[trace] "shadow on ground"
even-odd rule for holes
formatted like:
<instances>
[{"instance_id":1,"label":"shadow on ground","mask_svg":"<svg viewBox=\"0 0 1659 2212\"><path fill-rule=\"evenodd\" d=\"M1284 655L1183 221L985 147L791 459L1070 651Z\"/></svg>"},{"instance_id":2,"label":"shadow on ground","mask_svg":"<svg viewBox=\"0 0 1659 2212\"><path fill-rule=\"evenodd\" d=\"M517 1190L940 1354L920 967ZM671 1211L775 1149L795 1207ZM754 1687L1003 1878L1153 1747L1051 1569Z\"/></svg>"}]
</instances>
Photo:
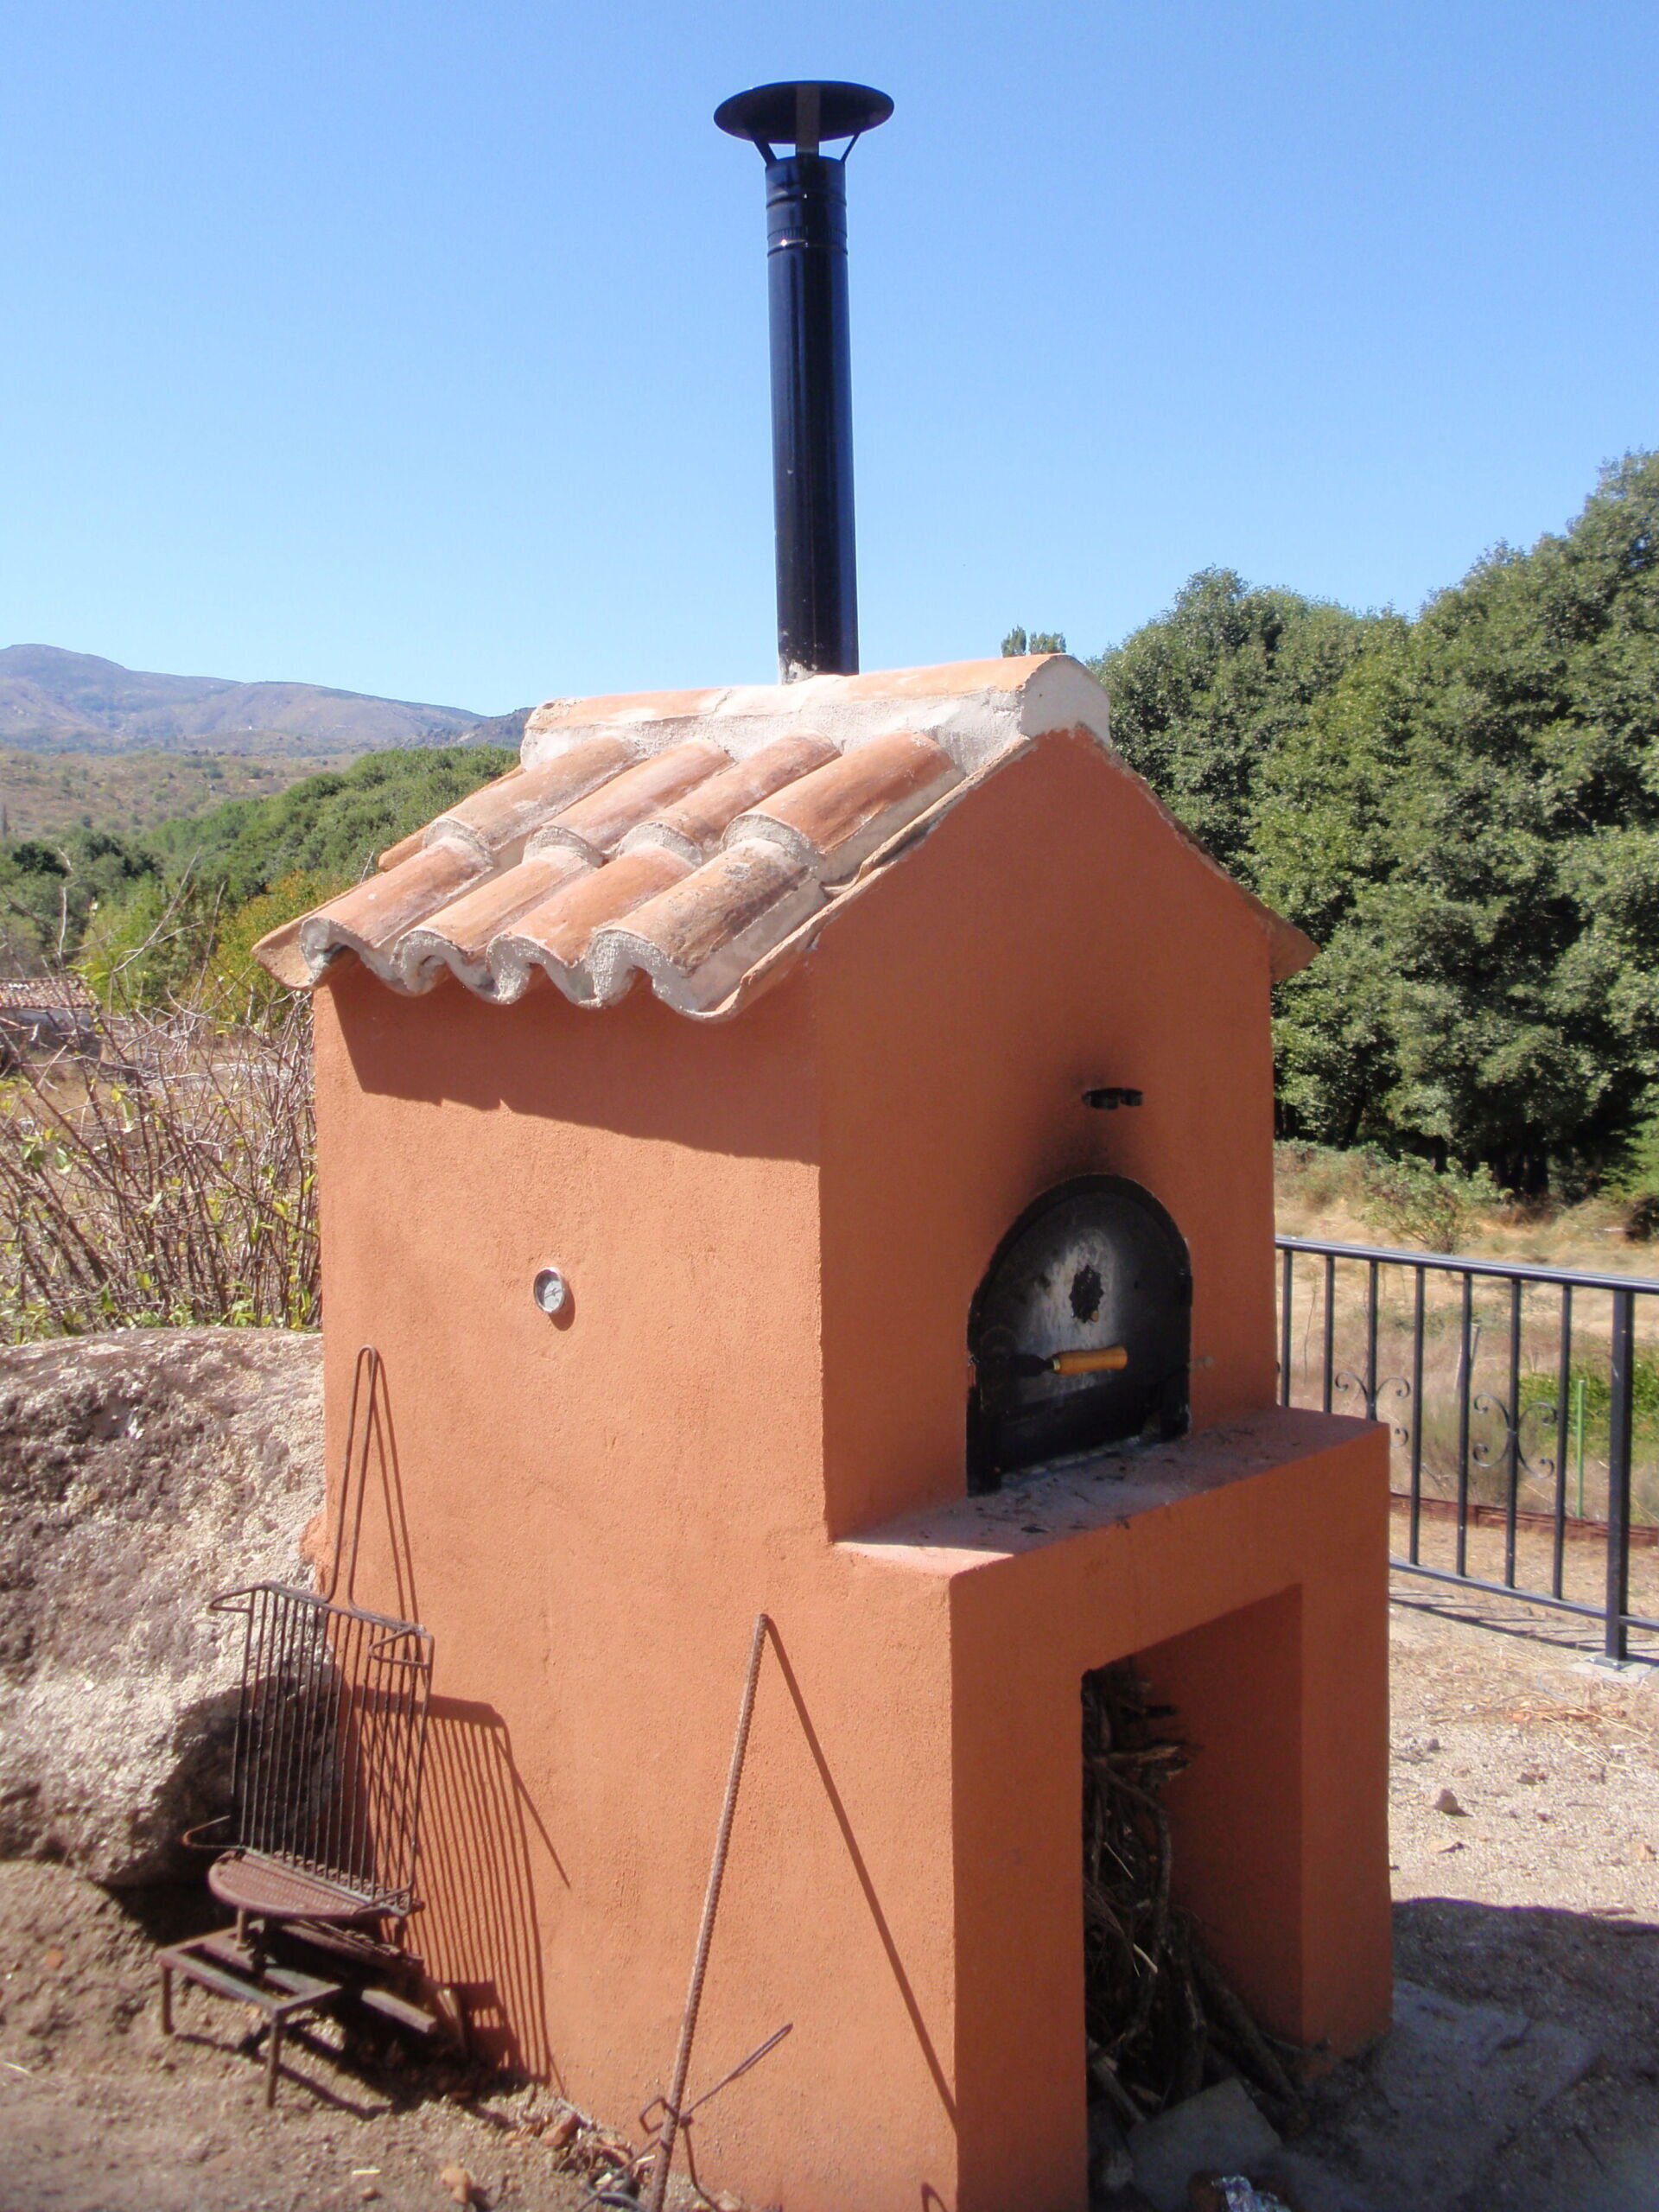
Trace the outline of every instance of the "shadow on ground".
<instances>
[{"instance_id":1,"label":"shadow on ground","mask_svg":"<svg viewBox=\"0 0 1659 2212\"><path fill-rule=\"evenodd\" d=\"M1395 1908L1397 1992L1395 2032L1363 2060L1340 2069L1317 2091L1313 2131L1281 2154L1272 2174L1304 2212L1659 2212L1659 1925L1535 1907L1500 1907L1452 1899L1418 1898Z\"/></svg>"}]
</instances>

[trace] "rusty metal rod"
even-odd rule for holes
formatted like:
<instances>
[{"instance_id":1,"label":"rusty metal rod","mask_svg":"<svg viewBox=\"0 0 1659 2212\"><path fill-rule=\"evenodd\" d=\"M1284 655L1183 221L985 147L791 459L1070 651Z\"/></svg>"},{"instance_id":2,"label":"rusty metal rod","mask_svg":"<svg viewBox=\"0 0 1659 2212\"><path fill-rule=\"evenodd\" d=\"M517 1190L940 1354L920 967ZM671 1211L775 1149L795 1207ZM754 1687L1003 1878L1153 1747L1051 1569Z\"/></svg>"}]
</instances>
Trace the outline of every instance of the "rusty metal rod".
<instances>
[{"instance_id":1,"label":"rusty metal rod","mask_svg":"<svg viewBox=\"0 0 1659 2212\"><path fill-rule=\"evenodd\" d=\"M726 1789L703 1904L695 1956L681 2025L677 2048L648 2202L649 2212L663 2212L714 1929L722 1884L753 1709L758 1678L771 1621L763 1611L756 1617Z\"/></svg>"}]
</instances>

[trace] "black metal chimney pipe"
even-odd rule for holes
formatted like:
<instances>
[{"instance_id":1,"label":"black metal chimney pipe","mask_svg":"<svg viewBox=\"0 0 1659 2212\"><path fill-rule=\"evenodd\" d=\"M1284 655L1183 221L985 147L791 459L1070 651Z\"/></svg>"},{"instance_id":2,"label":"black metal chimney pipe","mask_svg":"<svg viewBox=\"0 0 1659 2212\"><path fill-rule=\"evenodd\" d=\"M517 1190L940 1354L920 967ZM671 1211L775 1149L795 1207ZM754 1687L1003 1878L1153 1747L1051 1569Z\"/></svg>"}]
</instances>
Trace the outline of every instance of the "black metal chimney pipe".
<instances>
[{"instance_id":1,"label":"black metal chimney pipe","mask_svg":"<svg viewBox=\"0 0 1659 2212\"><path fill-rule=\"evenodd\" d=\"M771 84L734 97L715 111L719 127L756 145L766 162L779 658L782 680L824 672L853 673L859 666L855 565L845 184L846 150L838 159L821 153L823 143L856 138L892 115L893 101L873 88L837 82ZM778 143L794 146L793 154L778 155Z\"/></svg>"}]
</instances>

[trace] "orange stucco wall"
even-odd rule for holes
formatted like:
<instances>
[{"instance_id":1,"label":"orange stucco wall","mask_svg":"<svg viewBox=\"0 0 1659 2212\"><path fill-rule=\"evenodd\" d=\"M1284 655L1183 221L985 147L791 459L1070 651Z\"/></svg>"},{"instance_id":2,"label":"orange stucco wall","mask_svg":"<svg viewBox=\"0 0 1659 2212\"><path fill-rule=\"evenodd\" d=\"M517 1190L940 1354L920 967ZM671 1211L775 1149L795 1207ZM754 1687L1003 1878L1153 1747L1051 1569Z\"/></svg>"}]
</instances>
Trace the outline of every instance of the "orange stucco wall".
<instances>
[{"instance_id":1,"label":"orange stucco wall","mask_svg":"<svg viewBox=\"0 0 1659 2212\"><path fill-rule=\"evenodd\" d=\"M1301 1746L1252 1817L1270 1870L1274 1830L1295 1834L1295 1896L1212 1899L1224 1952L1242 1907L1279 1928L1266 1962L1238 1961L1285 2023L1352 2042L1375 2029L1386 1976L1386 1855L1380 1860L1382 1443L1354 1423L1290 1428L1227 1485L1157 1506L1155 1541L1108 1521L1002 1557L905 1538L894 1518L962 1499L966 1310L995 1243L1026 1202L1065 1175L1105 1168L1145 1183L1181 1224L1194 1259L1194 1422L1216 1441L1273 1396L1268 950L1256 922L1088 739L1057 735L992 777L828 925L812 957L733 1022L695 1025L642 995L595 1014L545 991L500 1009L451 985L409 1001L350 968L318 999L317 1062L329 1423L337 1462L356 1345L379 1345L386 1381L363 1592L414 1610L435 1632L437 1672L421 1942L438 1978L465 1982L486 2039L610 2120L625 2125L667 2077L753 1614L775 1619L691 2080L694 2093L786 2019L792 2035L699 2123L705 2171L789 2212L939 2203L966 2212L1083 2202L1077 1679L1083 1669L1295 1590L1301 1643L1274 1645ZM569 1274L573 1310L552 1323L531 1303L531 1276L550 1261ZM1090 1114L1078 1094L1103 1081L1143 1088L1138 1111ZM1326 1868L1336 1829L1363 1871L1347 1889Z\"/></svg>"},{"instance_id":2,"label":"orange stucco wall","mask_svg":"<svg viewBox=\"0 0 1659 2212\"><path fill-rule=\"evenodd\" d=\"M1243 1416L1145 1457L1135 1491L1052 1477L1046 1500L1028 1484L994 1506L955 1507L860 1541L899 1573L948 1574L953 1588L960 2212L1075 2204L1086 2126L1084 2085L1071 2055L1081 2047L1083 2002L1079 1890L1081 1675L1116 1657L1135 1654L1173 1702L1198 1757L1171 1796L1183 1903L1194 1912L1217 1958L1273 2028L1291 2037L1352 2051L1387 2027L1390 1986L1387 1835L1386 1439L1375 1427L1332 1417L1276 1412Z\"/></svg>"},{"instance_id":3,"label":"orange stucco wall","mask_svg":"<svg viewBox=\"0 0 1659 2212\"><path fill-rule=\"evenodd\" d=\"M828 931L810 970L823 1100L821 1152L826 1511L836 1535L962 1488L966 1312L997 1243L1029 1199L1071 1175L1105 1171L1138 1180L1162 1202L1188 1239L1194 1282L1194 1426L1273 1399L1272 1080L1267 938L1224 880L1198 861L1140 786L1115 770L1088 736L1060 734L996 773L981 793L944 819L923 848ZM1101 1114L1081 1105L1084 1088L1110 1083L1144 1090L1143 1107Z\"/></svg>"}]
</instances>

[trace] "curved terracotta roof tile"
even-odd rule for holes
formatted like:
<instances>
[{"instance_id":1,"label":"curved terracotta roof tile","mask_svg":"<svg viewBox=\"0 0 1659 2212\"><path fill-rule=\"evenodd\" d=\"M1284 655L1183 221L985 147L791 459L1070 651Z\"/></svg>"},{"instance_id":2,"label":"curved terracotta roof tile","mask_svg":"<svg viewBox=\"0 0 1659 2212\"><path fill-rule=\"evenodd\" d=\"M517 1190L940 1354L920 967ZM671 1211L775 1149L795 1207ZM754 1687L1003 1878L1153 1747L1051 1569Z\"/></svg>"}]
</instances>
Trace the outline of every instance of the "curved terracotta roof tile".
<instances>
[{"instance_id":1,"label":"curved terracotta roof tile","mask_svg":"<svg viewBox=\"0 0 1659 2212\"><path fill-rule=\"evenodd\" d=\"M437 818L424 834L428 843L453 836L474 844L484 856L499 861L517 854L535 832L599 787L613 789L640 756L639 745L622 734L607 734L586 740L554 756L511 772L480 788Z\"/></svg>"},{"instance_id":2,"label":"curved terracotta roof tile","mask_svg":"<svg viewBox=\"0 0 1659 2212\"><path fill-rule=\"evenodd\" d=\"M301 923L297 940L314 981L340 952L353 951L385 982L408 989L400 958L403 938L477 880L486 866L472 846L448 842L430 846L327 903ZM423 988L437 978L429 974Z\"/></svg>"},{"instance_id":3,"label":"curved terracotta roof tile","mask_svg":"<svg viewBox=\"0 0 1659 2212\"><path fill-rule=\"evenodd\" d=\"M667 846L694 863L706 857L737 815L840 756L835 745L827 738L804 732L777 738L696 787L689 797L653 814L626 835L620 849L626 852L647 844Z\"/></svg>"},{"instance_id":4,"label":"curved terracotta roof tile","mask_svg":"<svg viewBox=\"0 0 1659 2212\"><path fill-rule=\"evenodd\" d=\"M730 995L752 963L791 933L824 904L824 893L808 866L773 844L756 841L730 845L676 886L636 910L626 922L597 931L588 958L597 995L604 1003L622 996L636 968L649 975L659 996L683 1011L706 1011Z\"/></svg>"},{"instance_id":5,"label":"curved terracotta roof tile","mask_svg":"<svg viewBox=\"0 0 1659 2212\"><path fill-rule=\"evenodd\" d=\"M490 943L531 908L544 901L565 886L594 873L593 864L576 850L559 848L527 858L472 887L405 936L399 956L405 984L418 988L421 971L448 967L468 987L483 995L493 995L498 986L487 957Z\"/></svg>"},{"instance_id":6,"label":"curved terracotta roof tile","mask_svg":"<svg viewBox=\"0 0 1659 2212\"><path fill-rule=\"evenodd\" d=\"M536 905L494 939L488 954L497 995L507 1002L520 995L539 968L570 998L592 1004L598 995L587 957L597 929L641 906L690 873L690 865L680 855L658 848L623 855ZM620 996L626 982L610 995Z\"/></svg>"},{"instance_id":7,"label":"curved terracotta roof tile","mask_svg":"<svg viewBox=\"0 0 1659 2212\"><path fill-rule=\"evenodd\" d=\"M708 740L695 737L665 749L626 769L561 812L537 832L530 847L533 852L557 842L582 849L596 863L608 857L629 830L732 765L725 749Z\"/></svg>"},{"instance_id":8,"label":"curved terracotta roof tile","mask_svg":"<svg viewBox=\"0 0 1659 2212\"><path fill-rule=\"evenodd\" d=\"M378 874L261 941L257 955L284 983L307 987L349 952L398 990L422 992L450 970L478 996L509 1002L541 972L578 1004L611 1004L643 973L665 1002L692 1016L724 1018L816 943L818 920L859 896L911 847L911 833L971 792L996 766L1050 735L1091 739L1164 829L1192 846L1192 865L1223 873L1109 748L1106 694L1081 666L1060 655L717 690L548 702L528 716L521 765L381 855ZM1227 878L1242 910L1265 932L1274 978L1293 973L1313 956L1308 941Z\"/></svg>"},{"instance_id":9,"label":"curved terracotta roof tile","mask_svg":"<svg viewBox=\"0 0 1659 2212\"><path fill-rule=\"evenodd\" d=\"M790 849L825 882L842 882L888 838L962 780L961 772L944 747L930 737L908 730L888 733L841 754L734 819L728 834L732 842L758 837L775 840Z\"/></svg>"},{"instance_id":10,"label":"curved terracotta roof tile","mask_svg":"<svg viewBox=\"0 0 1659 2212\"><path fill-rule=\"evenodd\" d=\"M389 870L423 849L428 842L430 824L407 836L380 853L376 862L377 868L383 872ZM513 774L523 773L522 770L509 772Z\"/></svg>"}]
</instances>

